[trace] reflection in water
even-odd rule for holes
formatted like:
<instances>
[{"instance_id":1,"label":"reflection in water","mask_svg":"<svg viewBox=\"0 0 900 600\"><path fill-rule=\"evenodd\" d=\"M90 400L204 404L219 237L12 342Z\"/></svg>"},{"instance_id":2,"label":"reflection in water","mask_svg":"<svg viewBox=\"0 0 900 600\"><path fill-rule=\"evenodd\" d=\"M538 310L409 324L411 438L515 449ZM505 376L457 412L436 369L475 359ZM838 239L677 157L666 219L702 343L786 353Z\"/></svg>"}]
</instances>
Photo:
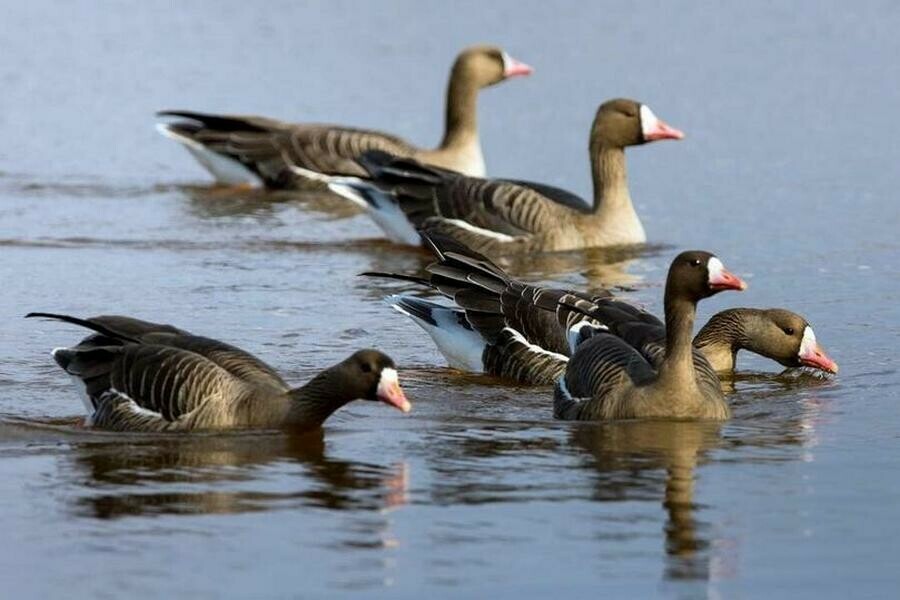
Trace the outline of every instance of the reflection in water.
<instances>
[{"instance_id":1,"label":"reflection in water","mask_svg":"<svg viewBox=\"0 0 900 600\"><path fill-rule=\"evenodd\" d=\"M301 209L325 214L334 218L354 217L361 210L348 201L327 192L303 192L235 186L212 186L184 185L178 190L187 197L191 214L201 218L214 218L244 216L258 216L271 214L279 207L287 203L291 203Z\"/></svg>"},{"instance_id":2,"label":"reflection in water","mask_svg":"<svg viewBox=\"0 0 900 600\"><path fill-rule=\"evenodd\" d=\"M636 259L658 255L664 249L659 246L636 245L611 248L594 248L562 253L546 253L535 255L502 257L497 262L512 275L529 280L543 279L551 282L558 281L561 274L578 273L585 278L577 283L589 290L610 289L628 289L643 282L643 276L628 273L628 269L636 263ZM335 219L349 218L360 214L360 209L348 201L326 192L277 191L245 187L183 186L179 189L189 200L190 214L200 218L214 218L244 216L263 218L273 215L279 206L289 203L302 210L320 213Z\"/></svg>"},{"instance_id":3,"label":"reflection in water","mask_svg":"<svg viewBox=\"0 0 900 600\"><path fill-rule=\"evenodd\" d=\"M297 437L279 434L255 435L195 436L183 439L159 438L144 442L133 437L104 443L86 443L75 446L76 475L85 479L82 486L94 492L77 500L77 512L102 519L141 515L236 513L305 506L339 510L374 510L392 508L406 503L408 477L406 465L390 467L331 459L326 456L322 430ZM289 484L303 485L302 489L283 490L285 475Z\"/></svg>"},{"instance_id":4,"label":"reflection in water","mask_svg":"<svg viewBox=\"0 0 900 600\"><path fill-rule=\"evenodd\" d=\"M635 286L639 286L644 279L643 275L629 273L628 270L637 264L636 259L659 255L663 248L658 246L636 245L608 248L591 248L567 252L505 257L499 261L500 265L516 277L531 281L540 279L558 287L563 287L574 284L589 291L612 289L628 290ZM584 281L572 282L565 274L577 273L583 277Z\"/></svg>"},{"instance_id":5,"label":"reflection in water","mask_svg":"<svg viewBox=\"0 0 900 600\"><path fill-rule=\"evenodd\" d=\"M664 545L667 558L663 577L668 580L711 580L735 577L736 559L727 553L735 550L732 541L714 538L712 525L698 518L697 512L705 506L694 498L695 468L711 459L712 450L728 452L754 447L785 451L781 457L775 452L766 453L766 460L797 460L796 447L804 448L799 458L805 462L813 459L810 449L816 442L815 433L823 402L819 397L806 392L798 402L798 387L809 384L807 376L790 375L776 379L778 388L773 389L771 374L764 379L758 375L738 378L742 385L755 380L761 388L751 401L753 394L742 393L740 401L734 405L735 419L728 423L676 422L641 421L579 425L571 433L572 444L589 452L592 458L589 468L597 472L594 497L603 502L654 496L662 486L662 507L665 512ZM663 471L664 482L653 475Z\"/></svg>"},{"instance_id":6,"label":"reflection in water","mask_svg":"<svg viewBox=\"0 0 900 600\"><path fill-rule=\"evenodd\" d=\"M665 575L666 579L710 579L708 551L710 547L709 524L697 520L694 513L694 470L698 463L704 460L708 451L721 443L721 423L661 422L646 421L578 426L572 433L572 443L588 451L593 457L593 466L599 473L596 483L596 495L599 500L621 499L636 496L655 495L659 482L652 474L661 470L665 472L664 489L662 505L667 515L665 527L664 545L668 558Z\"/></svg>"}]
</instances>

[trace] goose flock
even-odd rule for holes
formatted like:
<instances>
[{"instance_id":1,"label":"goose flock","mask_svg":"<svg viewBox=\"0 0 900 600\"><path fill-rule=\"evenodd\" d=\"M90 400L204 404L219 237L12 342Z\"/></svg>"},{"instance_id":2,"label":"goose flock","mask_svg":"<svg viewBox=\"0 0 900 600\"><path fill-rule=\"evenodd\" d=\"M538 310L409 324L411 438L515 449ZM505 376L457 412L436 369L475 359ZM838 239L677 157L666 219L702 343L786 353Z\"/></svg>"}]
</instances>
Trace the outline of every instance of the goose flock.
<instances>
[{"instance_id":1,"label":"goose flock","mask_svg":"<svg viewBox=\"0 0 900 600\"><path fill-rule=\"evenodd\" d=\"M497 264L498 257L646 243L646 235L629 193L624 152L627 147L685 137L639 101L619 98L601 102L588 135L593 192L591 200L543 183L488 177L478 132L477 105L479 91L508 79L530 75L533 69L496 46L480 45L463 49L451 68L447 89L444 137L434 149L422 149L392 134L343 126L285 122L261 116L216 115L182 110L159 111L159 132L183 145L220 185L295 190L328 190L362 208L394 243L424 247L435 256L423 273L364 272L365 276L402 280L430 293L431 297L407 293L388 296L387 303L426 332L453 369L499 377L518 385L547 386L548 413L565 420L661 419L725 420L731 413L720 379L734 373L737 352L745 349L789 368L806 367L833 374L839 369L819 345L807 319L784 308L731 308L716 314L694 334L697 302L721 292L746 290L746 284L710 251L686 250L673 258L665 282L662 319L606 291L586 291L533 285L513 278ZM66 322L90 332L73 347L54 349L52 358L74 381L86 405L88 426L117 431L166 433L250 428L298 430L316 428L342 406L356 399L382 402L405 413L412 408L399 383L397 366L388 355L373 349L360 350L294 388L266 363L236 346L171 326L124 316L81 317L35 311L26 316Z\"/></svg>"}]
</instances>

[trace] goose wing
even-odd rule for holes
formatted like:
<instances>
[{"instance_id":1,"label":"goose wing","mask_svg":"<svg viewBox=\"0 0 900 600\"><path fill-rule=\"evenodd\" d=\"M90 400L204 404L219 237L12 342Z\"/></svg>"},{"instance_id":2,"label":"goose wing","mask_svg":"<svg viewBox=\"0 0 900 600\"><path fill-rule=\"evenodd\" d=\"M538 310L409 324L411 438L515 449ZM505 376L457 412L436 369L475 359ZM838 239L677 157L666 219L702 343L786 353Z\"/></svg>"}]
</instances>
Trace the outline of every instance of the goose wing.
<instances>
[{"instance_id":1,"label":"goose wing","mask_svg":"<svg viewBox=\"0 0 900 600\"><path fill-rule=\"evenodd\" d=\"M530 385L551 385L565 373L568 357L547 350L537 345L529 343L517 330L506 328L501 331L495 343L486 347L483 354L484 368L487 373L507 378Z\"/></svg>"},{"instance_id":2,"label":"goose wing","mask_svg":"<svg viewBox=\"0 0 900 600\"><path fill-rule=\"evenodd\" d=\"M640 385L656 377L656 369L643 354L620 337L608 332L598 331L580 345L568 363L565 374L557 383L554 399L554 415L558 418L570 420L597 420L609 415L625 416L618 411L621 397L620 391L632 385Z\"/></svg>"},{"instance_id":3,"label":"goose wing","mask_svg":"<svg viewBox=\"0 0 900 600\"><path fill-rule=\"evenodd\" d=\"M127 413L135 417L151 417L159 428L168 428L189 418L203 406L211 418L227 414L233 402L250 393L250 386L207 358L190 351L161 345L128 344L123 346L62 349L55 350L53 355L58 364L69 374L82 380L95 410L93 420L96 425L126 428L121 422L108 420L114 416L117 420ZM112 412L110 406L120 407Z\"/></svg>"},{"instance_id":4,"label":"goose wing","mask_svg":"<svg viewBox=\"0 0 900 600\"><path fill-rule=\"evenodd\" d=\"M594 294L528 285L512 278L488 258L452 238L438 234L424 234L423 238L438 260L427 268L431 284L465 310L470 323L489 340L493 340L504 328L509 327L521 333L527 341L554 353L569 354L567 332L572 325L591 318L558 301L567 295L587 301L608 297L610 293L602 290Z\"/></svg>"},{"instance_id":5,"label":"goose wing","mask_svg":"<svg viewBox=\"0 0 900 600\"><path fill-rule=\"evenodd\" d=\"M175 116L186 120L169 125L177 134L188 137L212 151L235 159L263 178L272 187L289 187L296 176L290 167L295 166L325 174L365 176L366 172L356 160L362 153L372 150L380 150L399 155L408 155L416 150L398 137L371 130L324 125L304 124L291 125L258 117L226 117L179 111L164 111L160 116Z\"/></svg>"},{"instance_id":6,"label":"goose wing","mask_svg":"<svg viewBox=\"0 0 900 600\"><path fill-rule=\"evenodd\" d=\"M539 233L558 225L558 216L572 209L586 210L588 204L574 194L556 187L533 182L503 179L478 178L422 164L412 159L394 156L380 152L368 152L359 161L366 170L369 177L381 186L390 190L398 205L416 227L424 226L429 219L436 219L430 226L465 230L467 235L453 236L471 246L477 245L468 242L468 238L494 235L496 239Z\"/></svg>"},{"instance_id":7,"label":"goose wing","mask_svg":"<svg viewBox=\"0 0 900 600\"><path fill-rule=\"evenodd\" d=\"M658 369L665 355L665 347L666 332L664 323L659 319L645 310L622 301L606 298L596 298L590 302L566 296L559 302L569 307L572 311L584 314L635 349L654 369ZM696 347L693 351L693 360L696 378L699 384L712 390L720 390L720 385L718 376L705 356Z\"/></svg>"},{"instance_id":8,"label":"goose wing","mask_svg":"<svg viewBox=\"0 0 900 600\"><path fill-rule=\"evenodd\" d=\"M238 378L252 384L267 385L284 392L290 387L273 368L252 354L229 344L210 338L195 336L171 325L155 323L118 315L99 316L86 319L56 313L32 312L25 317L40 317L63 321L93 330L95 334L88 337L81 341L76 348L84 348L120 345L132 343L160 345L183 349L201 355Z\"/></svg>"}]
</instances>

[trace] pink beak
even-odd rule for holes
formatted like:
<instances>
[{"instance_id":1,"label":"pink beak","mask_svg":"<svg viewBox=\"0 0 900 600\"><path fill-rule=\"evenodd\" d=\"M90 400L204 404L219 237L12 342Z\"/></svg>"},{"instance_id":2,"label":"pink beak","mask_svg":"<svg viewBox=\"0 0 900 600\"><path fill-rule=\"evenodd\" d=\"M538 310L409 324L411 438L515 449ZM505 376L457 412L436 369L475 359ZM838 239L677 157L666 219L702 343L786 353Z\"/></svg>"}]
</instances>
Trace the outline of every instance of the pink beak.
<instances>
[{"instance_id":1,"label":"pink beak","mask_svg":"<svg viewBox=\"0 0 900 600\"><path fill-rule=\"evenodd\" d=\"M747 288L747 284L743 280L725 269L722 269L718 272L710 275L709 282L710 288L714 290L731 290L742 291Z\"/></svg>"},{"instance_id":2,"label":"pink beak","mask_svg":"<svg viewBox=\"0 0 900 600\"><path fill-rule=\"evenodd\" d=\"M507 55L504 55L504 77L507 78L519 76L527 76L533 73L534 69L529 65L519 61Z\"/></svg>"},{"instance_id":3,"label":"pink beak","mask_svg":"<svg viewBox=\"0 0 900 600\"><path fill-rule=\"evenodd\" d=\"M412 407L405 395L396 378L396 372L391 369L391 376L384 375L388 370L382 371L382 376L376 390L376 397L381 401L400 410L401 412L408 413Z\"/></svg>"},{"instance_id":4,"label":"pink beak","mask_svg":"<svg viewBox=\"0 0 900 600\"><path fill-rule=\"evenodd\" d=\"M657 120L653 127L644 134L644 139L647 141L653 141L669 139L680 140L686 136L682 131L670 126L661 120Z\"/></svg>"},{"instance_id":5,"label":"pink beak","mask_svg":"<svg viewBox=\"0 0 900 600\"><path fill-rule=\"evenodd\" d=\"M837 363L827 356L821 347L817 344L813 344L810 348L800 353L799 356L800 362L805 366L816 368L829 373L835 374L839 371Z\"/></svg>"}]
</instances>

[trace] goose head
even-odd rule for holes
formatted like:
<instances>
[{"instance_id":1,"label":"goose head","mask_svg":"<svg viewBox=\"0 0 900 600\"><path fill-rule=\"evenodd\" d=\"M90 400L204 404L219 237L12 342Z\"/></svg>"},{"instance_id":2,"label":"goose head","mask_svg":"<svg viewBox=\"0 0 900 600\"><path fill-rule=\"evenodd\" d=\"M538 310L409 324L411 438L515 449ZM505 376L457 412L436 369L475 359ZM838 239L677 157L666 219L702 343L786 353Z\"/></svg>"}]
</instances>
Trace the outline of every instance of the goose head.
<instances>
[{"instance_id":1,"label":"goose head","mask_svg":"<svg viewBox=\"0 0 900 600\"><path fill-rule=\"evenodd\" d=\"M345 360L336 367L341 383L341 387L347 396L372 401L379 401L405 412L410 412L411 404L407 399L399 383L395 362L388 356L376 350L367 349L358 351Z\"/></svg>"},{"instance_id":2,"label":"goose head","mask_svg":"<svg viewBox=\"0 0 900 600\"><path fill-rule=\"evenodd\" d=\"M487 45L479 45L466 48L458 56L452 70L454 78L461 77L472 81L480 87L487 87L498 83L510 78L530 75L533 71L532 67L513 58L500 47Z\"/></svg>"},{"instance_id":3,"label":"goose head","mask_svg":"<svg viewBox=\"0 0 900 600\"><path fill-rule=\"evenodd\" d=\"M683 298L690 301L695 302L726 290L732 290L743 291L748 286L744 281L727 270L720 259L711 253L704 251L695 250L683 252L674 259L669 270L666 287L666 295Z\"/></svg>"},{"instance_id":4,"label":"goose head","mask_svg":"<svg viewBox=\"0 0 900 600\"><path fill-rule=\"evenodd\" d=\"M601 104L597 111L592 129L592 144L602 147L613 147L622 148L660 140L670 139L679 140L684 138L684 133L660 120L648 106L629 99L613 99Z\"/></svg>"},{"instance_id":5,"label":"goose head","mask_svg":"<svg viewBox=\"0 0 900 600\"><path fill-rule=\"evenodd\" d=\"M774 360L787 367L807 366L830 373L838 373L838 364L831 359L817 342L814 331L805 318L793 312L782 309L768 309L761 311L744 326L744 336L748 350Z\"/></svg>"}]
</instances>

